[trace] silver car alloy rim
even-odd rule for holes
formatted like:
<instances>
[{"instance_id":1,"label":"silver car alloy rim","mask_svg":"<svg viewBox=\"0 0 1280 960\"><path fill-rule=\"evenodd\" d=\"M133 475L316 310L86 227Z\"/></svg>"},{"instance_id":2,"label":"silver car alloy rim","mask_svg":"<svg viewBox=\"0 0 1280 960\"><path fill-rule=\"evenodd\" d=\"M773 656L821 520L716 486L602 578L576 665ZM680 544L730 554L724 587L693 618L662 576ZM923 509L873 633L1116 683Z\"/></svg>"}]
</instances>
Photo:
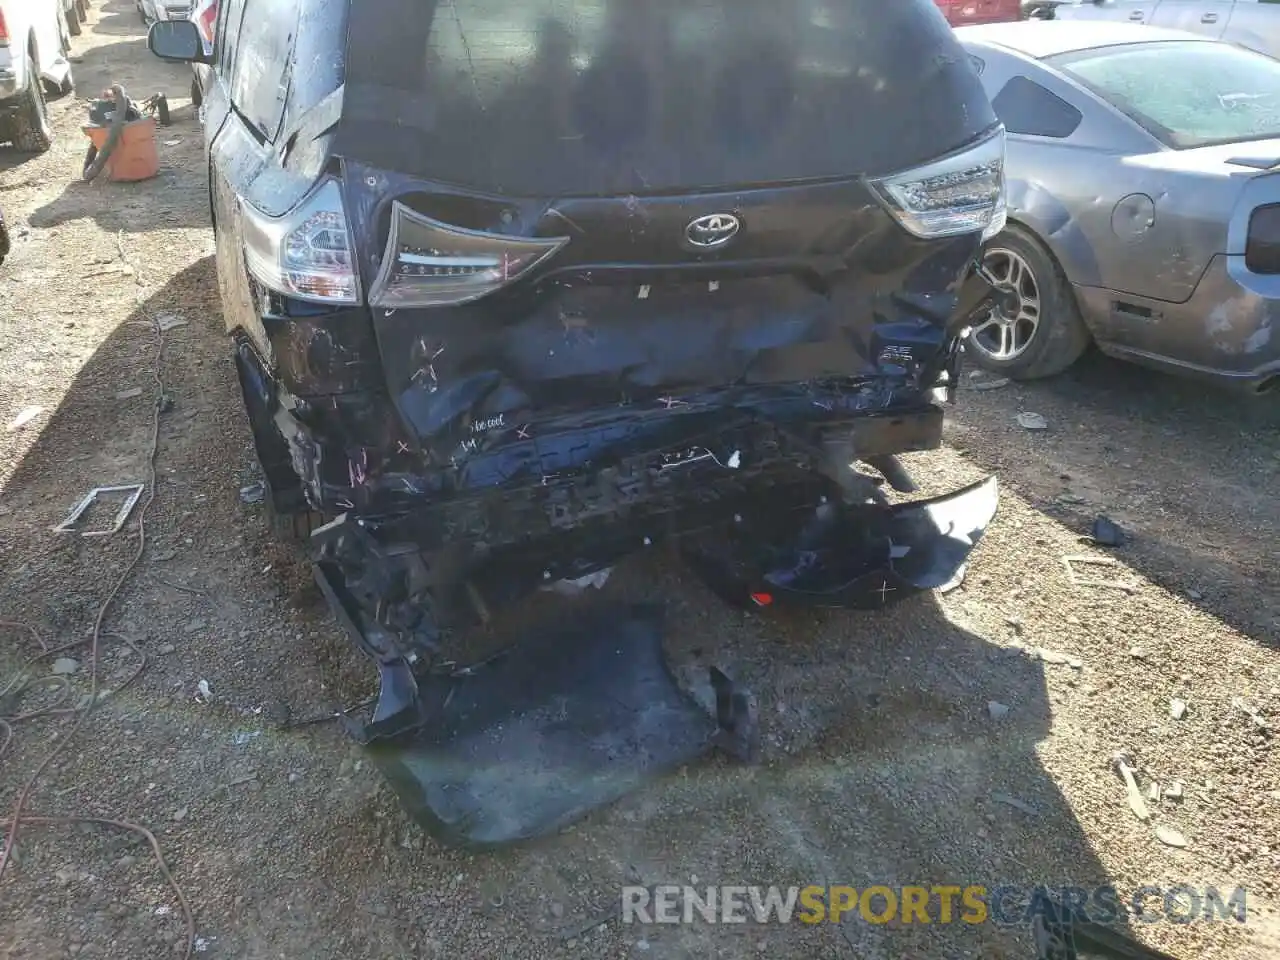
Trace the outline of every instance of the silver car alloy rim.
<instances>
[{"instance_id":1,"label":"silver car alloy rim","mask_svg":"<svg viewBox=\"0 0 1280 960\"><path fill-rule=\"evenodd\" d=\"M1017 305L1016 312L1012 312L1012 305L994 307L986 319L975 324L969 341L981 353L995 360L1008 361L1016 358L1025 352L1037 330L1041 314L1040 292L1034 273L1021 254L1006 248L995 247L987 250L983 262L1001 288L1012 292Z\"/></svg>"}]
</instances>

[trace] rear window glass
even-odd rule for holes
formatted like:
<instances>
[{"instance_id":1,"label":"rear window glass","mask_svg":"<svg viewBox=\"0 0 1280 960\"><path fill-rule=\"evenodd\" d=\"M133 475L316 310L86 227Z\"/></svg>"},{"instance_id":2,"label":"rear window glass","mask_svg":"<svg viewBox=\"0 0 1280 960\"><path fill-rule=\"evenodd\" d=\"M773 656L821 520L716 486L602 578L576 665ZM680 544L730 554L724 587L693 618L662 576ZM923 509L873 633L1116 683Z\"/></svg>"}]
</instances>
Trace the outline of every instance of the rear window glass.
<instances>
[{"instance_id":1,"label":"rear window glass","mask_svg":"<svg viewBox=\"0 0 1280 960\"><path fill-rule=\"evenodd\" d=\"M1174 42L1110 47L1056 57L1048 60L1119 109L1168 146L1178 149L1280 136L1280 61L1224 43Z\"/></svg>"},{"instance_id":2,"label":"rear window glass","mask_svg":"<svg viewBox=\"0 0 1280 960\"><path fill-rule=\"evenodd\" d=\"M971 65L931 0L553 0L354 0L348 44L346 93L338 147L348 156L445 180L529 193L627 193L699 185L756 183L892 172L933 158L981 135L995 120Z\"/></svg>"}]
</instances>

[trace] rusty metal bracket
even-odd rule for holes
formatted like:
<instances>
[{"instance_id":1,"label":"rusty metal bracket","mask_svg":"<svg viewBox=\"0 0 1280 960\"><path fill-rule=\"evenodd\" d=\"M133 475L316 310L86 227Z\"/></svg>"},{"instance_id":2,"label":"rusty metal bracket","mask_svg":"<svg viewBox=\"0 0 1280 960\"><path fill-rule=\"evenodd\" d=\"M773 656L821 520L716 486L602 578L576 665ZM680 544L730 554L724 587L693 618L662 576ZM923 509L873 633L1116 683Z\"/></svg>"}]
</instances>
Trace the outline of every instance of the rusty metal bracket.
<instances>
[{"instance_id":1,"label":"rusty metal bracket","mask_svg":"<svg viewBox=\"0 0 1280 960\"><path fill-rule=\"evenodd\" d=\"M1071 584L1078 587L1089 586L1120 590L1131 595L1137 592L1139 584L1132 582L1121 582L1096 578L1084 577L1075 567L1080 566L1100 566L1115 567L1120 565L1112 558L1081 555L1068 555L1061 558Z\"/></svg>"},{"instance_id":2,"label":"rusty metal bracket","mask_svg":"<svg viewBox=\"0 0 1280 960\"><path fill-rule=\"evenodd\" d=\"M99 530L81 531L83 537L108 536L120 531L141 498L145 488L145 484L128 484L130 485L103 486L92 489L61 523L51 529L57 533L71 533L76 523L101 494L124 493L129 494L118 511L111 527Z\"/></svg>"}]
</instances>

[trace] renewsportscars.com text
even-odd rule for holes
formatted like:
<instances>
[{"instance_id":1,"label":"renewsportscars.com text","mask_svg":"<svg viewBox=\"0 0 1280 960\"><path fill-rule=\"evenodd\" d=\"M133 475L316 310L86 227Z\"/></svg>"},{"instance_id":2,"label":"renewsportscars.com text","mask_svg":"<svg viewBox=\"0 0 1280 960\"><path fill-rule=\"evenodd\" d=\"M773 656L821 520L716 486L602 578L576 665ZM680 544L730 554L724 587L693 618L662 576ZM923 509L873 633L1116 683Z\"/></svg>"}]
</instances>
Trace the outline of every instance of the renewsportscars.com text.
<instances>
[{"instance_id":1,"label":"renewsportscars.com text","mask_svg":"<svg viewBox=\"0 0 1280 960\"><path fill-rule=\"evenodd\" d=\"M1053 902L1072 909L1084 919L1104 925L1121 921L1190 923L1195 921L1224 919L1246 922L1246 890L1239 887L1224 894L1216 888L1181 885L1167 888L1151 886L1137 888L1124 897L1115 887L1036 887L933 884L895 887L875 885L863 888L842 885L793 887L728 885L699 887L672 885L623 887L622 896L622 922L643 924L840 922L857 918L869 923L955 923L1024 926Z\"/></svg>"}]
</instances>

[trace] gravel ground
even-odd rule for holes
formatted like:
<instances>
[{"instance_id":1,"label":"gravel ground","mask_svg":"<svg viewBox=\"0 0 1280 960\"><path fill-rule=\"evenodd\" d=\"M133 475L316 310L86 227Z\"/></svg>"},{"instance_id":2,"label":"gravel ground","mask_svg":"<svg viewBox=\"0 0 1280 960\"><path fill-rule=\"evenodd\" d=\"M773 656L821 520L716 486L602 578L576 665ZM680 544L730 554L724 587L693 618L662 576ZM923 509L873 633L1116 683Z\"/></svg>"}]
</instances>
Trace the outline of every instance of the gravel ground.
<instances>
[{"instance_id":1,"label":"gravel ground","mask_svg":"<svg viewBox=\"0 0 1280 960\"><path fill-rule=\"evenodd\" d=\"M338 633L296 553L271 541L261 511L237 496L255 475L217 301L199 127L185 96L190 72L149 57L130 0L98 2L76 47L79 97L120 80L136 99L161 89L170 95L175 125L160 131L162 176L145 184L80 184L84 100L55 101L56 149L34 160L0 148L0 199L16 237L0 279L0 659L0 690L41 645L76 644L66 685L43 681L0 714L83 700L92 688L88 639L101 606L124 576L98 642L97 689L112 691L87 715L54 714L17 723L0 764L0 811L7 810L51 750L64 745L30 791L27 814L125 820L151 829L194 915L194 950L212 957L844 957L1031 957L1022 931L954 924L633 927L611 918L622 883L1076 884L1248 887L1249 922L1135 923L1132 934L1179 957L1262 958L1279 954L1280 778L1273 738L1235 702L1239 698L1273 724L1280 718L1280 601L1274 551L1280 529L1280 412L1095 357L1052 383L963 392L948 424L948 447L910 463L930 493L997 472L1003 506L960 589L878 614L751 617L727 609L658 554L628 562L605 588L609 596L661 597L669 610L669 654L683 667L710 656L736 665L757 694L765 727L764 762L754 769L711 758L635 794L563 834L509 853L472 856L440 849L410 823L355 747L332 724L293 725L368 695L372 677ZM25 825L0 886L0 957L180 957L189 947L182 908L141 835L105 824ZM155 485L140 562L138 525L97 541L49 532L91 486L144 481L156 423ZM1134 753L1143 785L1183 783L1183 798L1154 801L1151 824L1133 817L1109 760L1118 748ZM1127 546L1107 552L1079 540L1102 512L1134 534ZM1115 562L1081 572L1105 585L1073 584L1061 558L1084 553ZM1014 419L1025 410L1044 415L1048 430L1027 432ZM1156 824L1182 832L1185 850L1158 842ZM170 404L156 417L157 370ZM154 320L180 321L157 340Z\"/></svg>"}]
</instances>

